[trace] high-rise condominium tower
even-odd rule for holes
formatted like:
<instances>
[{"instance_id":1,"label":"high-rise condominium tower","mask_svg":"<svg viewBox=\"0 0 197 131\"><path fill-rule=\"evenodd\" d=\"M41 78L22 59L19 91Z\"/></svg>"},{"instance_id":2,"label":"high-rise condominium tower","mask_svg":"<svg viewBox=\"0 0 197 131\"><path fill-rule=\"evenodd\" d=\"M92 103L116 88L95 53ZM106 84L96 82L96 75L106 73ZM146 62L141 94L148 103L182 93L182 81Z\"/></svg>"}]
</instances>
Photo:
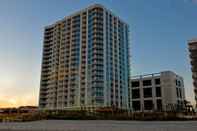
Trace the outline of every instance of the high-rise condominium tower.
<instances>
[{"instance_id":1,"label":"high-rise condominium tower","mask_svg":"<svg viewBox=\"0 0 197 131\"><path fill-rule=\"evenodd\" d=\"M197 106L197 39L192 39L194 40L190 40L189 43L189 49L190 55L192 69L191 67L192 70L192 74L193 82L195 97L196 103Z\"/></svg>"},{"instance_id":2,"label":"high-rise condominium tower","mask_svg":"<svg viewBox=\"0 0 197 131\"><path fill-rule=\"evenodd\" d=\"M118 17L101 5L95 4L63 19L49 26L45 27L42 64L41 79L39 102L39 107L42 109L61 109L87 107L107 107L128 108L128 92L129 70L129 54L128 25Z\"/></svg>"}]
</instances>

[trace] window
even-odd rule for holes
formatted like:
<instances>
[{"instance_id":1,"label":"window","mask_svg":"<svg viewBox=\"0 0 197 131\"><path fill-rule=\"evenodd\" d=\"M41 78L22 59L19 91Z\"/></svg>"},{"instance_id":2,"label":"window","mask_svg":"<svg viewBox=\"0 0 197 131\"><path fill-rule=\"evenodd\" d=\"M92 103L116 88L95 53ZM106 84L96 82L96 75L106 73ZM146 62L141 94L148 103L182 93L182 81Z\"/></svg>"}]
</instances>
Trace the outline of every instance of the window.
<instances>
[{"instance_id":1,"label":"window","mask_svg":"<svg viewBox=\"0 0 197 131\"><path fill-rule=\"evenodd\" d=\"M182 92L180 87L179 89L179 95L181 99L182 97Z\"/></svg>"},{"instance_id":2,"label":"window","mask_svg":"<svg viewBox=\"0 0 197 131\"><path fill-rule=\"evenodd\" d=\"M103 104L104 102L104 100L99 98L96 98L95 101L97 104Z\"/></svg>"},{"instance_id":3,"label":"window","mask_svg":"<svg viewBox=\"0 0 197 131\"><path fill-rule=\"evenodd\" d=\"M182 98L182 93L181 88L176 88L177 97Z\"/></svg>"},{"instance_id":4,"label":"window","mask_svg":"<svg viewBox=\"0 0 197 131\"><path fill-rule=\"evenodd\" d=\"M154 106L153 105L153 101L151 100L145 100L144 103L144 109L147 110L152 110Z\"/></svg>"},{"instance_id":5,"label":"window","mask_svg":"<svg viewBox=\"0 0 197 131\"><path fill-rule=\"evenodd\" d=\"M178 81L178 86L181 87L181 81Z\"/></svg>"},{"instance_id":6,"label":"window","mask_svg":"<svg viewBox=\"0 0 197 131\"><path fill-rule=\"evenodd\" d=\"M156 78L158 79L155 79L155 83L156 85L160 85L160 78Z\"/></svg>"},{"instance_id":7,"label":"window","mask_svg":"<svg viewBox=\"0 0 197 131\"><path fill-rule=\"evenodd\" d=\"M162 100L157 100L157 109L158 111L162 111Z\"/></svg>"},{"instance_id":8,"label":"window","mask_svg":"<svg viewBox=\"0 0 197 131\"><path fill-rule=\"evenodd\" d=\"M179 80L175 80L176 84L176 86L180 87L181 85L181 81Z\"/></svg>"},{"instance_id":9,"label":"window","mask_svg":"<svg viewBox=\"0 0 197 131\"><path fill-rule=\"evenodd\" d=\"M152 84L151 80L143 80L143 86L151 86Z\"/></svg>"},{"instance_id":10,"label":"window","mask_svg":"<svg viewBox=\"0 0 197 131\"><path fill-rule=\"evenodd\" d=\"M156 87L156 97L161 97L161 87Z\"/></svg>"},{"instance_id":11,"label":"window","mask_svg":"<svg viewBox=\"0 0 197 131\"><path fill-rule=\"evenodd\" d=\"M141 105L140 101L133 101L132 103L132 107L134 111L139 111L141 109Z\"/></svg>"},{"instance_id":12,"label":"window","mask_svg":"<svg viewBox=\"0 0 197 131\"><path fill-rule=\"evenodd\" d=\"M144 88L143 90L144 98L152 97L152 88Z\"/></svg>"},{"instance_id":13,"label":"window","mask_svg":"<svg viewBox=\"0 0 197 131\"><path fill-rule=\"evenodd\" d=\"M179 96L179 90L180 89L176 88L176 94L178 98Z\"/></svg>"},{"instance_id":14,"label":"window","mask_svg":"<svg viewBox=\"0 0 197 131\"><path fill-rule=\"evenodd\" d=\"M133 89L132 92L132 98L135 99L140 98L140 90L138 89Z\"/></svg>"},{"instance_id":15,"label":"window","mask_svg":"<svg viewBox=\"0 0 197 131\"><path fill-rule=\"evenodd\" d=\"M135 81L131 83L131 86L134 87L139 87L140 84L139 81Z\"/></svg>"}]
</instances>

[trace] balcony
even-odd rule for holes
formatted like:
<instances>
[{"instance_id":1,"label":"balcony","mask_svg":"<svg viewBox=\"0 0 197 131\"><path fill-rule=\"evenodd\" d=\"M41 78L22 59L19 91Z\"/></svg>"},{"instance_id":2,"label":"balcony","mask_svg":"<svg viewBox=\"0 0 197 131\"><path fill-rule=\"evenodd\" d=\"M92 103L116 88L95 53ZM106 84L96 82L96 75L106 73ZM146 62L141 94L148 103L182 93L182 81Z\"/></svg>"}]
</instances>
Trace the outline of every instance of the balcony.
<instances>
[{"instance_id":1,"label":"balcony","mask_svg":"<svg viewBox=\"0 0 197 131\"><path fill-rule=\"evenodd\" d=\"M192 67L193 66L197 65L197 60L192 60L191 63Z\"/></svg>"},{"instance_id":2,"label":"balcony","mask_svg":"<svg viewBox=\"0 0 197 131\"><path fill-rule=\"evenodd\" d=\"M93 54L93 59L103 59L103 53L96 53L98 54Z\"/></svg>"}]
</instances>

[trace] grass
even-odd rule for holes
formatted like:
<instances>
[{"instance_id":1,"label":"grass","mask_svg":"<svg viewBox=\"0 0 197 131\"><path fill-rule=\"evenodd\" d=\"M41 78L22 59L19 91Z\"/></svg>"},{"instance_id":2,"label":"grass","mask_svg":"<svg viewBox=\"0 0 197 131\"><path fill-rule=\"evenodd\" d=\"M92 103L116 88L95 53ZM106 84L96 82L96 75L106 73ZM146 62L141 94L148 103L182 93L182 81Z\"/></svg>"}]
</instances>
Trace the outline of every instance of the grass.
<instances>
[{"instance_id":1,"label":"grass","mask_svg":"<svg viewBox=\"0 0 197 131\"><path fill-rule=\"evenodd\" d=\"M132 113L128 114L127 112L91 112L83 110L77 111L67 111L63 110L65 111L40 111L32 113L18 114L8 114L0 115L0 121L20 121L24 122L27 121L46 120L150 120L175 120L197 120L197 116L196 118L191 118L181 117L179 116L184 116L184 113L166 112L156 112L152 113L150 112L144 113L138 112L140 113Z\"/></svg>"}]
</instances>

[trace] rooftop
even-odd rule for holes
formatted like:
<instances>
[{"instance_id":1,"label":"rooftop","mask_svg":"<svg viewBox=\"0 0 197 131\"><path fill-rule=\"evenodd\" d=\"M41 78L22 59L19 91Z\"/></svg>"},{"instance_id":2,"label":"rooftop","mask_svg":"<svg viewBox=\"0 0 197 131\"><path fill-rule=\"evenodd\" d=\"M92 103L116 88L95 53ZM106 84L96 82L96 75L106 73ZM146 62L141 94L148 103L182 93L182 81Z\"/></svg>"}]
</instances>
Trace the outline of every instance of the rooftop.
<instances>
[{"instance_id":1,"label":"rooftop","mask_svg":"<svg viewBox=\"0 0 197 131\"><path fill-rule=\"evenodd\" d=\"M167 71L162 71L158 73L145 74L141 75L131 76L130 79L135 79L144 78L142 79L147 78L154 77L161 76L162 73L166 73L170 74L168 73L176 75L178 77L183 78L172 71L166 70Z\"/></svg>"},{"instance_id":2,"label":"rooftop","mask_svg":"<svg viewBox=\"0 0 197 131\"><path fill-rule=\"evenodd\" d=\"M66 19L77 15L84 11L85 11L92 8L101 8L108 11L109 12L114 16L118 18L120 21L128 26L128 24L118 16L113 13L110 9L108 9L104 6L100 4L93 4L85 8L78 11L73 11L75 12L70 15L64 17L63 19L59 20L52 24L45 27L45 28L49 28L59 23L60 23Z\"/></svg>"}]
</instances>

